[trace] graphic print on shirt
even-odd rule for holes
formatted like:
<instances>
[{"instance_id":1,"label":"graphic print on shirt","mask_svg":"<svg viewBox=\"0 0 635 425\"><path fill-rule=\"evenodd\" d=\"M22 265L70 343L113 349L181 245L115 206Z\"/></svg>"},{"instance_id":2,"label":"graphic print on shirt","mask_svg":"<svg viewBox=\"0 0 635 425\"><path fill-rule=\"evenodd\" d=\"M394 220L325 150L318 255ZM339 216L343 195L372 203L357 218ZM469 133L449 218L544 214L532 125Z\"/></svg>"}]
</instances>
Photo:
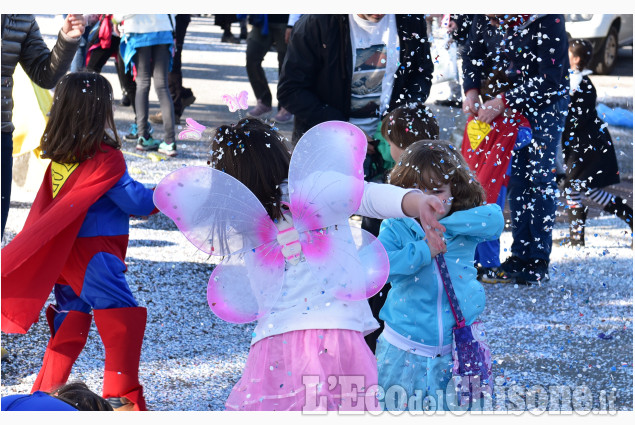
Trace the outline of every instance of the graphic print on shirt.
<instances>
[{"instance_id":1,"label":"graphic print on shirt","mask_svg":"<svg viewBox=\"0 0 635 425\"><path fill-rule=\"evenodd\" d=\"M366 48L360 48L356 49L355 64L352 77L351 90L351 118L362 118L379 117L379 112L380 99L382 92L382 82L386 71L387 55L386 44L376 44Z\"/></svg>"},{"instance_id":2,"label":"graphic print on shirt","mask_svg":"<svg viewBox=\"0 0 635 425\"><path fill-rule=\"evenodd\" d=\"M55 198L68 178L72 173L78 166L80 164L76 163L63 164L52 161L51 164L51 169L52 189L53 198Z\"/></svg>"}]
</instances>

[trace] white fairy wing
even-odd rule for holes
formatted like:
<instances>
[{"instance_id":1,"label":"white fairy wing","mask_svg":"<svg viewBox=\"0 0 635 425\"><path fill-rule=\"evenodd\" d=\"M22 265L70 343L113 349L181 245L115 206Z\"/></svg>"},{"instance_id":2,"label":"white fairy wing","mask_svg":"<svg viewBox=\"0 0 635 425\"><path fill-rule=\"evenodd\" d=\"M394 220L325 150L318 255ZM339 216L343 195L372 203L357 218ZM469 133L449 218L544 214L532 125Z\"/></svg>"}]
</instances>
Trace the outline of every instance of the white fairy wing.
<instances>
[{"instance_id":1,"label":"white fairy wing","mask_svg":"<svg viewBox=\"0 0 635 425\"><path fill-rule=\"evenodd\" d=\"M372 296L379 292L384 285L389 275L389 263L387 254L382 244L370 233L362 229L348 226L346 222L323 229L301 233L300 241L304 255L314 274L316 283L332 291L337 298L344 300L361 300Z\"/></svg>"},{"instance_id":2,"label":"white fairy wing","mask_svg":"<svg viewBox=\"0 0 635 425\"><path fill-rule=\"evenodd\" d=\"M309 130L303 135L294 149L290 164L288 183L289 187L290 207L293 217L295 228L300 232L322 228L343 222L358 209L362 199L364 184L363 164L366 152L367 142L365 135L360 129L349 123L338 121L329 121L317 125Z\"/></svg>"},{"instance_id":3,"label":"white fairy wing","mask_svg":"<svg viewBox=\"0 0 635 425\"><path fill-rule=\"evenodd\" d=\"M209 254L222 256L247 251L276 239L277 229L260 202L250 190L236 179L227 174L209 167L194 166L181 168L169 174L160 181L154 192L154 202L157 208L173 220L186 238L200 250Z\"/></svg>"},{"instance_id":4,"label":"white fairy wing","mask_svg":"<svg viewBox=\"0 0 635 425\"><path fill-rule=\"evenodd\" d=\"M214 270L208 284L207 295L208 303L211 309L219 318L232 323L247 323L258 319L270 311L279 297L283 281L285 263L278 244L273 242L261 246L257 249L226 257Z\"/></svg>"}]
</instances>

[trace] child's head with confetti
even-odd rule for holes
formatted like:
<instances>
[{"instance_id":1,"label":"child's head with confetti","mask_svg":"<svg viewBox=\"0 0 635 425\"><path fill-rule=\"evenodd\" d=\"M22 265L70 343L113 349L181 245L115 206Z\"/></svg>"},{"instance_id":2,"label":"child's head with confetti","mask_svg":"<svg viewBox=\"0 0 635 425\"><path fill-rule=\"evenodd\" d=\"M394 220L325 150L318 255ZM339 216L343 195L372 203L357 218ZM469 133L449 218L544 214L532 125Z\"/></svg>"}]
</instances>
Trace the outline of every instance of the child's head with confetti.
<instances>
[{"instance_id":1,"label":"child's head with confetti","mask_svg":"<svg viewBox=\"0 0 635 425\"><path fill-rule=\"evenodd\" d=\"M224 125L217 128L212 140L211 163L212 167L227 173L241 182L254 193L266 209L273 220L282 216L280 209L281 192L280 185L288 176L289 165L291 156L285 143L285 139L276 129L260 120L246 117L235 124Z\"/></svg>"},{"instance_id":2,"label":"child's head with confetti","mask_svg":"<svg viewBox=\"0 0 635 425\"><path fill-rule=\"evenodd\" d=\"M465 162L459 151L445 141L418 141L409 146L401 157L399 162L393 169L390 175L390 183L404 188L420 188L424 193L436 195L446 204L446 215L458 211L472 208L483 204L485 200L485 191Z\"/></svg>"},{"instance_id":3,"label":"child's head with confetti","mask_svg":"<svg viewBox=\"0 0 635 425\"><path fill-rule=\"evenodd\" d=\"M587 40L583 39L573 39L569 41L569 57L570 65L571 69L581 71L586 68L589 64L591 60L593 52L593 47L591 43Z\"/></svg>"},{"instance_id":4,"label":"child's head with confetti","mask_svg":"<svg viewBox=\"0 0 635 425\"><path fill-rule=\"evenodd\" d=\"M101 74L84 72L68 73L59 81L55 89L54 98L50 112L49 118L39 145L43 152L42 157L47 158L59 163L69 163L80 162L96 154L102 142L118 149L122 146L115 127L112 99L113 95L111 84Z\"/></svg>"},{"instance_id":5,"label":"child's head with confetti","mask_svg":"<svg viewBox=\"0 0 635 425\"><path fill-rule=\"evenodd\" d=\"M410 103L397 108L384 117L381 126L381 133L385 140L389 143L393 160L397 162L403 151L413 143L420 140L438 140L439 136L439 128L437 120L430 110L423 103Z\"/></svg>"}]
</instances>

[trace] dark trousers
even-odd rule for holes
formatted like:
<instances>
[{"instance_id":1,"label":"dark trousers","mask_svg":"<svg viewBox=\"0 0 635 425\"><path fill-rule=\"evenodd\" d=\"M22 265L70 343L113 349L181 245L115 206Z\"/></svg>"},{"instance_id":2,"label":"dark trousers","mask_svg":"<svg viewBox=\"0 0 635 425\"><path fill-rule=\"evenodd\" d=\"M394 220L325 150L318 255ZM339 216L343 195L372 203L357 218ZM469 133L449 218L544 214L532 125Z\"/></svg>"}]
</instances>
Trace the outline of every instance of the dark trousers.
<instances>
[{"instance_id":1,"label":"dark trousers","mask_svg":"<svg viewBox=\"0 0 635 425\"><path fill-rule=\"evenodd\" d=\"M91 51L90 57L87 66L87 71L92 72L101 73L103 67L112 56L116 53L116 59L115 63L118 76L123 95L127 96L130 100L133 109L136 113L135 101L136 85L131 69L127 74L125 71L125 66L120 51L120 37L113 36L111 40L111 46L107 49L97 48Z\"/></svg>"},{"instance_id":2,"label":"dark trousers","mask_svg":"<svg viewBox=\"0 0 635 425\"><path fill-rule=\"evenodd\" d=\"M188 14L177 14L175 18L175 48L171 70L168 75L168 86L174 107L174 112L176 116L181 116L183 111L182 100L193 95L191 89L182 87L182 74L181 69L182 63L181 58L186 32L192 17Z\"/></svg>"},{"instance_id":3,"label":"dark trousers","mask_svg":"<svg viewBox=\"0 0 635 425\"><path fill-rule=\"evenodd\" d=\"M275 45L278 56L278 71L280 72L286 53L287 47L285 40L286 24L276 24L269 23L268 28L268 34L263 35L261 26L253 26L247 37L246 62L246 67L248 78L256 98L260 100L267 106L272 106L272 96L265 73L262 66L262 61L272 45Z\"/></svg>"},{"instance_id":4,"label":"dark trousers","mask_svg":"<svg viewBox=\"0 0 635 425\"><path fill-rule=\"evenodd\" d=\"M10 204L12 177L13 156L12 158L13 143L12 132L2 132L1 139L1 226L2 236L3 238L5 226L7 221Z\"/></svg>"}]
</instances>

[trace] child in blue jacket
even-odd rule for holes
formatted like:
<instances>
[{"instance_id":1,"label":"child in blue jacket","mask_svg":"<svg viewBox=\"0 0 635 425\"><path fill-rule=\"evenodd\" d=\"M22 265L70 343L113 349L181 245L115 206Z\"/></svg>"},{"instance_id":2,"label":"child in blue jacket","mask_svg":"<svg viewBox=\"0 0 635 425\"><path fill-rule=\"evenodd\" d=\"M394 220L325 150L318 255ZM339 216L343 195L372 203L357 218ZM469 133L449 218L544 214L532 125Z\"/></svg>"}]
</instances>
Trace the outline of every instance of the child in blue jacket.
<instances>
[{"instance_id":1,"label":"child in blue jacket","mask_svg":"<svg viewBox=\"0 0 635 425\"><path fill-rule=\"evenodd\" d=\"M391 289L379 316L385 323L385 328L377 343L376 355L378 364L379 384L386 392L384 403L387 410L402 410L413 395L431 404L427 408L447 410L446 391L452 375L452 329L456 324L441 280L433 259L439 253L427 244L425 231L417 220L408 218L383 220L379 237L389 256ZM479 242L497 239L503 230L504 220L501 208L495 204L484 204L485 194L481 185L475 178L458 151L444 141L419 141L409 147L404 153L390 175L390 183L405 188L416 187L441 199L446 207L445 215L440 221L446 228L444 235L447 251L444 255L457 297L467 325L474 323L485 308L485 294L474 265L475 248ZM399 385L403 390L391 391L393 385Z\"/></svg>"}]
</instances>

